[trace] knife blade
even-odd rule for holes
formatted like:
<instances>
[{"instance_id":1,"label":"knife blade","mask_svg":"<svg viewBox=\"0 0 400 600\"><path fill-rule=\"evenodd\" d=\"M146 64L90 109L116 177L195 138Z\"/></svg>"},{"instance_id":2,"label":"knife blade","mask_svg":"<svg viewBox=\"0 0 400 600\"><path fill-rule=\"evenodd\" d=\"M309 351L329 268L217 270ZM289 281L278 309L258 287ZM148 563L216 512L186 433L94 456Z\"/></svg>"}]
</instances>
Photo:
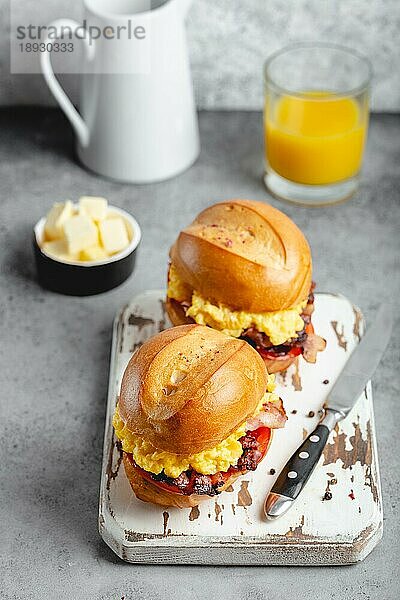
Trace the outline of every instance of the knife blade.
<instances>
[{"instance_id":1,"label":"knife blade","mask_svg":"<svg viewBox=\"0 0 400 600\"><path fill-rule=\"evenodd\" d=\"M393 315L389 305L382 304L378 310L374 321L352 353L327 397L325 412L321 421L293 454L280 473L265 501L264 508L265 517L269 520L274 520L287 512L303 489L317 464L328 439L330 433L337 423L347 416L377 368L390 339L393 325Z\"/></svg>"}]
</instances>

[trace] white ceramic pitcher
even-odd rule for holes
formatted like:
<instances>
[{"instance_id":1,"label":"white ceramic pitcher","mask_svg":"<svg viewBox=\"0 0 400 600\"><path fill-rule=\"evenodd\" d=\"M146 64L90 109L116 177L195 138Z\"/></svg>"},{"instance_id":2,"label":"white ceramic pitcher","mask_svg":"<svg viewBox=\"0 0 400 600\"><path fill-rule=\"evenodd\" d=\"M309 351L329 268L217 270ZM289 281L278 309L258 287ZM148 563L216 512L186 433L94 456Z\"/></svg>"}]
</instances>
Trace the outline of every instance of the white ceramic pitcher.
<instances>
[{"instance_id":1,"label":"white ceramic pitcher","mask_svg":"<svg viewBox=\"0 0 400 600\"><path fill-rule=\"evenodd\" d=\"M55 76L51 63L51 52L45 51L41 57L42 72L51 91L73 126L77 139L77 153L82 163L92 171L117 180L135 183L146 183L170 178L188 168L196 159L199 153L198 125L186 43L185 17L192 0L84 0L85 22L96 25L104 32L117 31L117 27L126 27L129 19L131 31L138 27L138 39L120 39L111 41L103 36L93 41L88 24L84 31L82 25L69 19L60 19L50 24L61 38L65 27L81 27L86 49L81 70L80 113L76 110ZM48 38L45 47L50 50L57 41Z\"/></svg>"}]
</instances>

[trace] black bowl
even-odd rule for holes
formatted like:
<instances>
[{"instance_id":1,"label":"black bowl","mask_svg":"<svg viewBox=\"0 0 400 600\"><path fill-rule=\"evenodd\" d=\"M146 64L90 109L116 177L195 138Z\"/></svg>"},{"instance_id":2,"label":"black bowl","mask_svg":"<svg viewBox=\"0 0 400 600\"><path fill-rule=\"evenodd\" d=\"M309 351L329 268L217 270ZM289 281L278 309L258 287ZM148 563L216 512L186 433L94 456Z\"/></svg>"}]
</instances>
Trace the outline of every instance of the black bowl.
<instances>
[{"instance_id":1,"label":"black bowl","mask_svg":"<svg viewBox=\"0 0 400 600\"><path fill-rule=\"evenodd\" d=\"M40 219L34 228L33 243L38 279L41 286L52 291L67 295L82 296L98 294L112 289L120 285L133 273L136 257L136 253L141 237L141 229L136 220L124 210L109 205L109 211L117 214L123 218L127 226L130 237L129 247L105 260L89 262L66 262L53 258L45 253L40 246L43 239L45 218Z\"/></svg>"}]
</instances>

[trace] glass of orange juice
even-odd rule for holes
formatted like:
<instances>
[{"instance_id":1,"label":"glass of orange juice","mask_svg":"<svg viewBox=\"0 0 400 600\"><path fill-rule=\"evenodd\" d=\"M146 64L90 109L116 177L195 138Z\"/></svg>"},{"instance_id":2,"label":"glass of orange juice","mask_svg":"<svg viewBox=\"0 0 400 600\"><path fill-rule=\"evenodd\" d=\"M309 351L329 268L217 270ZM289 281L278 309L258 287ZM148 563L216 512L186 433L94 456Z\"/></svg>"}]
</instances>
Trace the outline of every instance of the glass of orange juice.
<instances>
[{"instance_id":1,"label":"glass of orange juice","mask_svg":"<svg viewBox=\"0 0 400 600\"><path fill-rule=\"evenodd\" d=\"M268 190L278 197L297 203L316 206L344 201L352 195L357 188L367 134L369 110L369 90L371 78L371 65L365 57L347 48L322 43L318 44L298 44L277 52L266 61L264 69L265 91L264 127L265 136L266 168L264 180Z\"/></svg>"}]
</instances>

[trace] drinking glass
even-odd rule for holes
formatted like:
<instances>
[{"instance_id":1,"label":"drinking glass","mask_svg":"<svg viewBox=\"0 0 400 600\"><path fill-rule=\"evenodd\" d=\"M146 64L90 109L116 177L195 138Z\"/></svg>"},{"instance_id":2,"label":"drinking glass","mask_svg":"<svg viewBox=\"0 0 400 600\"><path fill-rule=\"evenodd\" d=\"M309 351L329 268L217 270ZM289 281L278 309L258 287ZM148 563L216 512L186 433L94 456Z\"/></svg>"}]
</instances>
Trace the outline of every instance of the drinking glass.
<instances>
[{"instance_id":1,"label":"drinking glass","mask_svg":"<svg viewBox=\"0 0 400 600\"><path fill-rule=\"evenodd\" d=\"M298 44L284 49L272 55L266 62L264 68L265 96L264 121L266 165L264 180L269 191L279 198L306 205L322 205L344 201L357 190L368 127L369 109L369 92L371 77L371 67L368 59L354 51L343 47L322 43Z\"/></svg>"}]
</instances>

